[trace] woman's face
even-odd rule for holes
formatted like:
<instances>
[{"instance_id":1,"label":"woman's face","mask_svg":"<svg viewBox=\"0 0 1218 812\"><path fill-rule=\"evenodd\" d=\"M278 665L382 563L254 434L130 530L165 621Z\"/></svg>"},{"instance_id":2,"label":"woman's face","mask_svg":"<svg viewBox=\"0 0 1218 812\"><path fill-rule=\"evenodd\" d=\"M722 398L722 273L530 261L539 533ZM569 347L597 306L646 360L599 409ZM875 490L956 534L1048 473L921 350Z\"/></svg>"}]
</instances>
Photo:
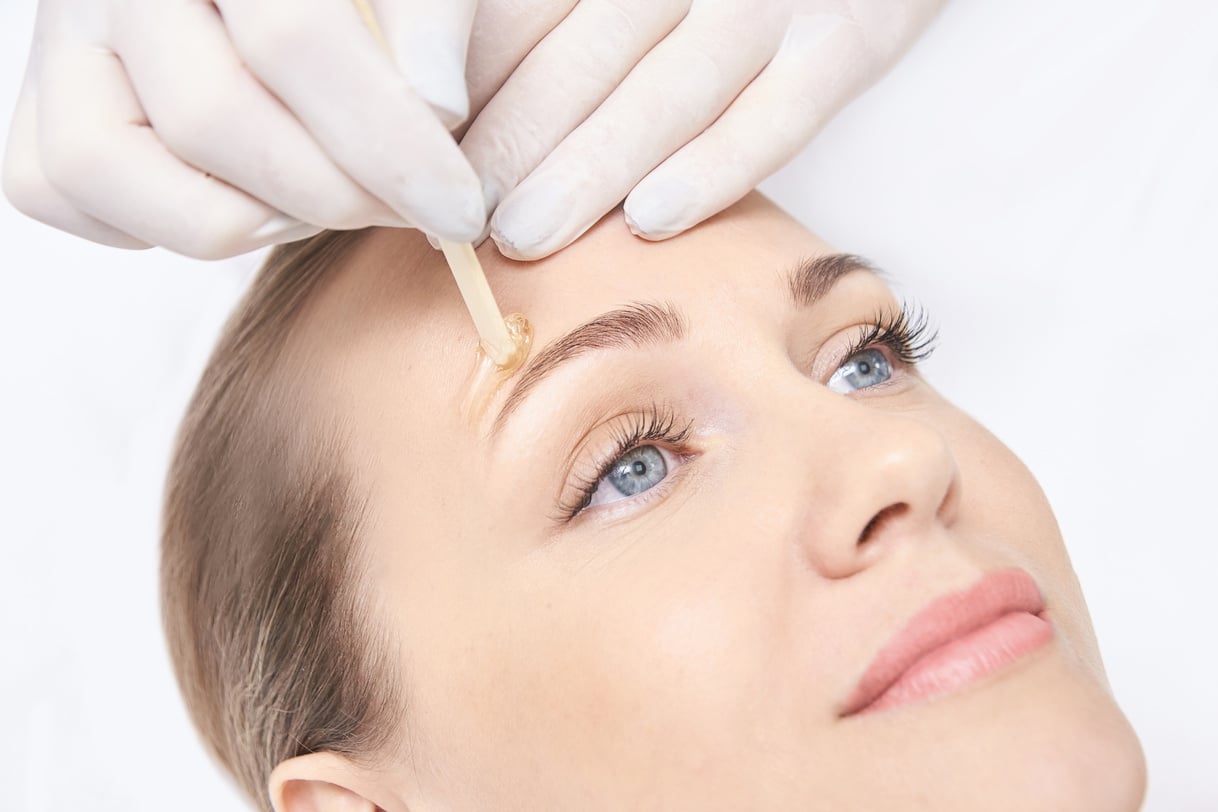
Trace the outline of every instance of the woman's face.
<instances>
[{"instance_id":1,"label":"woman's face","mask_svg":"<svg viewBox=\"0 0 1218 812\"><path fill-rule=\"evenodd\" d=\"M831 249L755 194L704 226L669 242L648 244L629 235L617 212L560 255L525 267L479 251L503 310L527 313L535 329L533 364L497 390L481 422L460 415L476 336L438 253L420 249L417 233L376 231L317 305L318 393L342 415L360 488L367 496L368 593L401 647L401 677L408 700L402 757L392 760L384 779L409 809L1134 809L1145 779L1137 741L1109 694L1086 608L1049 506L1032 477L1007 448L935 391L902 358L900 335L859 348L876 323L892 328L901 307L880 277L842 262L814 262ZM960 685L946 674L942 695L849 714L857 686L878 652L930 602L1017 567L1038 586L1053 637L989 674ZM991 370L994 386L1020 386Z\"/></svg>"}]
</instances>

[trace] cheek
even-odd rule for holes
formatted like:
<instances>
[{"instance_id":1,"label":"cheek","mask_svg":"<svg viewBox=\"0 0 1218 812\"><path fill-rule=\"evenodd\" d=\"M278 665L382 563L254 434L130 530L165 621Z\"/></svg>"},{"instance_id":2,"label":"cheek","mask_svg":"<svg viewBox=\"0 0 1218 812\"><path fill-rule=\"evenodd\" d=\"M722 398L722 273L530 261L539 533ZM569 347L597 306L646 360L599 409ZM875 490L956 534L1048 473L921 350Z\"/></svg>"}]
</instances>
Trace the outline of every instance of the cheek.
<instances>
[{"instance_id":1,"label":"cheek","mask_svg":"<svg viewBox=\"0 0 1218 812\"><path fill-rule=\"evenodd\" d=\"M815 652L821 644L835 647L838 627L822 618L812 623L793 609L806 605L807 568L791 535L793 507L806 498L795 471L781 467L790 455L776 448L746 456L727 448L714 455L720 468L703 470L698 481L635 528L627 525L557 541L479 588L479 595L504 595L504 602L484 617L487 663L469 674L494 706L482 708L477 715L507 737L524 727L536 732L544 747L566 754L585 752L604 765L624 759L739 762L740 739L767 719L793 719L828 691L823 662L790 663L791 651Z\"/></svg>"},{"instance_id":2,"label":"cheek","mask_svg":"<svg viewBox=\"0 0 1218 812\"><path fill-rule=\"evenodd\" d=\"M738 761L742 735L757 724L760 705L767 701L766 674L776 658L774 585L742 572L749 566L743 526L729 528L708 518L693 523L681 520L679 533L655 530L615 537L598 550L570 550L558 555L537 556L501 574L495 585L481 584L479 604L491 610L464 618L473 629L464 653L451 652L460 669L448 669L449 696L459 696L455 742L479 742L478 753L467 751L469 771L488 770L544 783L561 780L624 783L647 776L688 774L706 764ZM552 767L542 776L528 766L539 760Z\"/></svg>"},{"instance_id":3,"label":"cheek","mask_svg":"<svg viewBox=\"0 0 1218 812\"><path fill-rule=\"evenodd\" d=\"M964 509L961 513L962 529L983 540L990 537L1000 538L1008 545L1033 557L1040 566L1069 567L1068 559L1055 518L1041 489L1029 471L1011 451L986 430L969 419L952 426L950 440L959 466Z\"/></svg>"},{"instance_id":4,"label":"cheek","mask_svg":"<svg viewBox=\"0 0 1218 812\"><path fill-rule=\"evenodd\" d=\"M962 417L953 421L949 432L961 474L962 502L958 531L966 541L1031 571L1044 589L1048 610L1064 641L1082 666L1103 683L1104 677L1098 647L1081 588L1074 571L1051 506L1032 474L1010 450L985 429L971 420Z\"/></svg>"}]
</instances>

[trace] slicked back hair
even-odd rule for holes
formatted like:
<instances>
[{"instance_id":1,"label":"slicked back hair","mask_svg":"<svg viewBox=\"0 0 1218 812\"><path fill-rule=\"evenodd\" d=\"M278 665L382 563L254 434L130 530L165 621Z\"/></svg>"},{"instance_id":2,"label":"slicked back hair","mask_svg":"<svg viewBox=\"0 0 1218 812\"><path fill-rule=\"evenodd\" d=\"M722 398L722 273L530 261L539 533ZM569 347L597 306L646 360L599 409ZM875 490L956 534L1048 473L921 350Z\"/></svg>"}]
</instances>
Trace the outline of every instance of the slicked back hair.
<instances>
[{"instance_id":1,"label":"slicked back hair","mask_svg":"<svg viewBox=\"0 0 1218 812\"><path fill-rule=\"evenodd\" d=\"M291 355L291 342L309 300L350 253L364 232L324 232L315 237L274 250L226 326L197 387L182 424L166 487L161 556L161 595L164 626L177 679L194 722L209 748L260 809L269 809L267 778L280 761L309 752L330 751L368 762L392 744L401 705L387 639L373 628L367 601L358 588L362 560L358 536L361 507L345 467L340 432L308 401L307 368Z\"/></svg>"}]
</instances>

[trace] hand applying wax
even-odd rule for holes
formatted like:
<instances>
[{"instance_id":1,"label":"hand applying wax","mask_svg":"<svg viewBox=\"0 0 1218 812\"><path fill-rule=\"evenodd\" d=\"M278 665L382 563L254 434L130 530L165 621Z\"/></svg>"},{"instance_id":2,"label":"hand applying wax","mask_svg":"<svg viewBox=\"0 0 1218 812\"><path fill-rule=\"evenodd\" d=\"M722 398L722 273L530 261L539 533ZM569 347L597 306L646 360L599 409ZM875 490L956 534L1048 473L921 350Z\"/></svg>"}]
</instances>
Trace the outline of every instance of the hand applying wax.
<instances>
[{"instance_id":1,"label":"hand applying wax","mask_svg":"<svg viewBox=\"0 0 1218 812\"><path fill-rule=\"evenodd\" d=\"M539 258L565 246L624 198L631 229L650 240L674 235L724 208L796 153L836 111L881 73L919 32L942 0L416 0L370 0L389 51L380 48L348 0L42 0L27 73L13 121L4 164L4 191L17 208L46 223L99 242L126 247L160 245L196 257L221 257L335 228L404 224L453 242L468 242L485 232L488 213L501 251L516 258ZM450 133L471 113L478 114L458 150Z\"/></svg>"},{"instance_id":2,"label":"hand applying wax","mask_svg":"<svg viewBox=\"0 0 1218 812\"><path fill-rule=\"evenodd\" d=\"M306 236L323 228L354 228L373 224L412 225L449 240L476 239L485 222L479 181L448 130L469 112L464 71L475 0L375 0L392 53L380 49L348 0L41 0L26 77L14 117L4 167L4 190L19 210L56 227L102 243L126 247L162 246L196 257L221 257Z\"/></svg>"}]
</instances>

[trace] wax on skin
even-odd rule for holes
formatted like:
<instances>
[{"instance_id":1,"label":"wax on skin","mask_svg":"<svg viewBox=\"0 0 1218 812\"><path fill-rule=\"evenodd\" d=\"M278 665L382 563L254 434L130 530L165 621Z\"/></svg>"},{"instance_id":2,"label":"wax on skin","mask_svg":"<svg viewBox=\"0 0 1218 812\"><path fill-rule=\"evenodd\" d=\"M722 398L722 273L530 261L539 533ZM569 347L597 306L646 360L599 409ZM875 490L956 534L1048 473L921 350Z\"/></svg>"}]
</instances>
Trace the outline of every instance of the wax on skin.
<instances>
[{"instance_id":1,"label":"wax on skin","mask_svg":"<svg viewBox=\"0 0 1218 812\"><path fill-rule=\"evenodd\" d=\"M476 353L476 361L465 388L465 395L462 401L461 412L465 420L472 425L479 423L484 416L488 405L499 388L518 371L529 354L533 337L532 325L524 314L514 313L503 319L515 348L512 356L505 364L498 364L480 341Z\"/></svg>"}]
</instances>

